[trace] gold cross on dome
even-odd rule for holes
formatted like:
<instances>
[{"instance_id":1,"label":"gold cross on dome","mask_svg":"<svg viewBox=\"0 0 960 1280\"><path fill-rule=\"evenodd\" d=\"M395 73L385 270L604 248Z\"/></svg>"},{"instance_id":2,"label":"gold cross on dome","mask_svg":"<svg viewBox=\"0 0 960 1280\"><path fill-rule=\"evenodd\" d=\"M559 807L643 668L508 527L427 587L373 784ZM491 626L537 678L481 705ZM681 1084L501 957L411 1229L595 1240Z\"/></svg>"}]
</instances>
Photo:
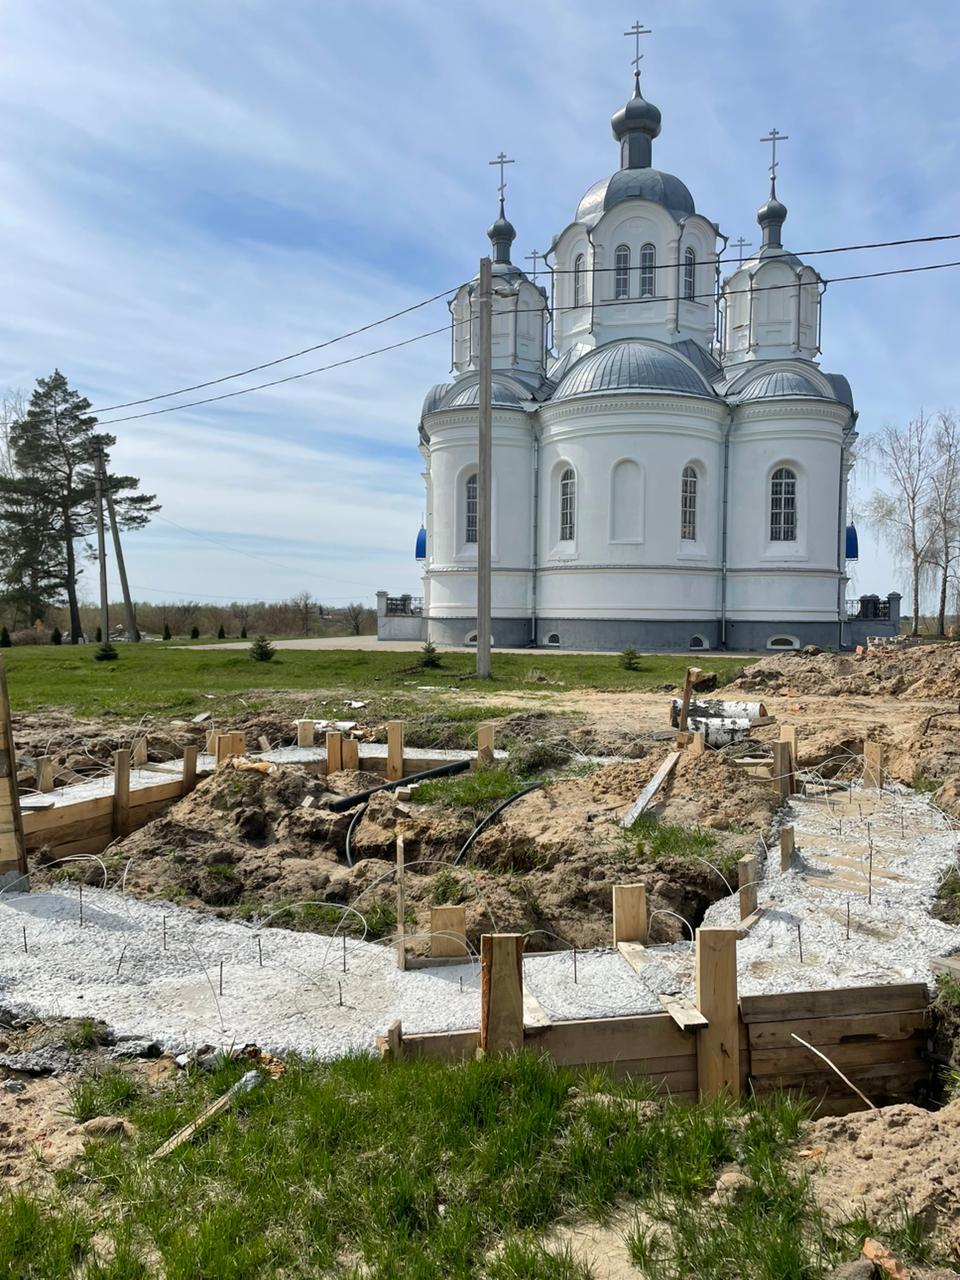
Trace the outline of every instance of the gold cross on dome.
<instances>
[{"instance_id":1,"label":"gold cross on dome","mask_svg":"<svg viewBox=\"0 0 960 1280\"><path fill-rule=\"evenodd\" d=\"M623 33L624 36L635 36L635 57L633 61L633 65L636 73L639 74L641 60L643 56L640 51L640 37L643 35L652 34L651 29L645 28L637 19L631 29Z\"/></svg>"}]
</instances>

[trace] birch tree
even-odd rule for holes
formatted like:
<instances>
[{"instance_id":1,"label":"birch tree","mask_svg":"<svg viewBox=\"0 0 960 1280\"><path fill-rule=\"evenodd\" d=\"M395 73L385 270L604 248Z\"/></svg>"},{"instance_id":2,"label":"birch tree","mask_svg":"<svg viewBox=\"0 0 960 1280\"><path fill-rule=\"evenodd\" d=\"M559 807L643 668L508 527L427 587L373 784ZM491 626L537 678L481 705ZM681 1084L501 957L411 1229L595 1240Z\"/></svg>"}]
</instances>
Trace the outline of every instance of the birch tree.
<instances>
[{"instance_id":1,"label":"birch tree","mask_svg":"<svg viewBox=\"0 0 960 1280\"><path fill-rule=\"evenodd\" d=\"M946 616L948 588L960 558L960 424L953 414L941 413L937 420L935 434L935 463L930 482L930 493L927 518L931 531L931 542L928 556L931 569L937 576L939 588L937 619L937 635L943 637L946 633Z\"/></svg>"}]
</instances>

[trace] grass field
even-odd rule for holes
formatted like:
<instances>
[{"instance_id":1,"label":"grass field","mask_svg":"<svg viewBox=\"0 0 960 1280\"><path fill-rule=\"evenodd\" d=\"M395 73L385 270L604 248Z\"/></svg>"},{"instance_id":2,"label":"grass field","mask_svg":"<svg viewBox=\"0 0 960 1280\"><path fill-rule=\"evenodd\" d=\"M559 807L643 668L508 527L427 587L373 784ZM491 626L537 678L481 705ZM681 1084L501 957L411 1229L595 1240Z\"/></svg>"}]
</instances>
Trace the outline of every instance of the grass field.
<instances>
[{"instance_id":1,"label":"grass field","mask_svg":"<svg viewBox=\"0 0 960 1280\"><path fill-rule=\"evenodd\" d=\"M350 1058L331 1064L290 1063L283 1079L263 1083L201 1135L155 1165L146 1158L244 1071L240 1063L226 1063L211 1075L189 1074L150 1094L118 1087L115 1073L74 1089L74 1115L86 1117L120 1109L135 1124L136 1138L93 1145L48 1200L19 1195L0 1200L0 1274L20 1280L148 1280L242 1280L336 1276L374 1280L591 1280L591 1272L562 1249L544 1248L543 1233L558 1221L605 1220L615 1209L628 1207L626 1247L648 1280L737 1276L758 1280L821 1280L838 1262L855 1257L866 1234L887 1238L904 1260L929 1255L929 1241L916 1221L828 1227L813 1200L806 1176L790 1158L805 1116L804 1105L781 1097L759 1104L643 1105L651 1092L644 1082L619 1085L523 1054L450 1068L437 1063ZM749 1180L733 1204L707 1201L722 1165L736 1160Z\"/></svg>"},{"instance_id":2,"label":"grass field","mask_svg":"<svg viewBox=\"0 0 960 1280\"><path fill-rule=\"evenodd\" d=\"M615 655L493 654L493 680L472 679L476 656L468 652L443 655L440 669L417 670L418 653L362 650L278 651L271 663L254 663L243 650L197 650L145 643L138 646L118 645L119 659L113 663L94 661L95 646L28 646L3 650L12 709L19 712L47 706L66 707L81 715L191 714L213 706L205 694L219 695L223 700L241 693L265 694L273 690L329 690L365 694L415 693L418 685L495 694L519 689L568 690L577 688L607 690L639 690L681 682L688 659L684 656L659 655L640 658L638 671L624 671ZM741 659L697 656L697 665L726 681L744 664ZM533 672L541 672L549 683L534 683Z\"/></svg>"}]
</instances>

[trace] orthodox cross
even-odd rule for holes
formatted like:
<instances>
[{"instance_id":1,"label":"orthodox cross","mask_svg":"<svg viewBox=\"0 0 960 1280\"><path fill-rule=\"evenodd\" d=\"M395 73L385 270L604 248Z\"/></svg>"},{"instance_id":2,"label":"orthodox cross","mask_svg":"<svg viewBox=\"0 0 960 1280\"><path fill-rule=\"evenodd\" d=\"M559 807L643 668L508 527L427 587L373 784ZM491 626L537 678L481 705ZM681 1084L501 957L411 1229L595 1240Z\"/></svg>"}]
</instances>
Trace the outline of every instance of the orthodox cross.
<instances>
[{"instance_id":1,"label":"orthodox cross","mask_svg":"<svg viewBox=\"0 0 960 1280\"><path fill-rule=\"evenodd\" d=\"M636 49L633 64L636 73L639 74L641 61L643 56L640 52L640 37L643 35L651 34L651 30L642 26L639 21L635 21L634 26L622 35L627 36L634 36Z\"/></svg>"},{"instance_id":2,"label":"orthodox cross","mask_svg":"<svg viewBox=\"0 0 960 1280\"><path fill-rule=\"evenodd\" d=\"M769 142L771 145L771 159L770 176L772 181L775 182L777 164L776 155L777 141L781 142L789 139L787 135L783 135L775 126L766 137L759 140L764 143Z\"/></svg>"},{"instance_id":3,"label":"orthodox cross","mask_svg":"<svg viewBox=\"0 0 960 1280\"><path fill-rule=\"evenodd\" d=\"M516 162L512 159L508 159L502 150L497 158L488 162L491 165L499 165L500 169L500 182L498 190L502 203L504 196L505 188L504 169L505 165Z\"/></svg>"},{"instance_id":4,"label":"orthodox cross","mask_svg":"<svg viewBox=\"0 0 960 1280\"><path fill-rule=\"evenodd\" d=\"M733 242L733 247L737 248L738 251L739 265L743 265L743 249L750 246L752 242L746 241L741 235L738 240Z\"/></svg>"},{"instance_id":5,"label":"orthodox cross","mask_svg":"<svg viewBox=\"0 0 960 1280\"><path fill-rule=\"evenodd\" d=\"M526 255L526 260L532 260L533 266L531 278L535 281L538 273L537 270L537 262L541 259L545 260L545 256L540 254L537 250L533 250L531 254Z\"/></svg>"}]
</instances>

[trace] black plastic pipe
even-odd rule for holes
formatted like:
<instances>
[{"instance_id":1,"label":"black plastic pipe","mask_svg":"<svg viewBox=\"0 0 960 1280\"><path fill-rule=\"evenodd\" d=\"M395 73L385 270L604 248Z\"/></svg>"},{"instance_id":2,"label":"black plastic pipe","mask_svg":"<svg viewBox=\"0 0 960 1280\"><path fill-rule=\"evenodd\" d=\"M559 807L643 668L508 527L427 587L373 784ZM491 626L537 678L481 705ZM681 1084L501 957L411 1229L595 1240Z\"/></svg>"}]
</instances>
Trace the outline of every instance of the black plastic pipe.
<instances>
[{"instance_id":1,"label":"black plastic pipe","mask_svg":"<svg viewBox=\"0 0 960 1280\"><path fill-rule=\"evenodd\" d=\"M398 780L388 782L355 794L337 799L324 806L332 812L341 812L367 801L378 792L390 790L416 782L433 778L454 775L465 771L470 768L472 760L468 758L410 775Z\"/></svg>"},{"instance_id":2,"label":"black plastic pipe","mask_svg":"<svg viewBox=\"0 0 960 1280\"><path fill-rule=\"evenodd\" d=\"M503 801L475 827L454 859L452 865L457 864L482 832L505 808L529 793L543 786L542 782L538 781L517 792Z\"/></svg>"}]
</instances>

